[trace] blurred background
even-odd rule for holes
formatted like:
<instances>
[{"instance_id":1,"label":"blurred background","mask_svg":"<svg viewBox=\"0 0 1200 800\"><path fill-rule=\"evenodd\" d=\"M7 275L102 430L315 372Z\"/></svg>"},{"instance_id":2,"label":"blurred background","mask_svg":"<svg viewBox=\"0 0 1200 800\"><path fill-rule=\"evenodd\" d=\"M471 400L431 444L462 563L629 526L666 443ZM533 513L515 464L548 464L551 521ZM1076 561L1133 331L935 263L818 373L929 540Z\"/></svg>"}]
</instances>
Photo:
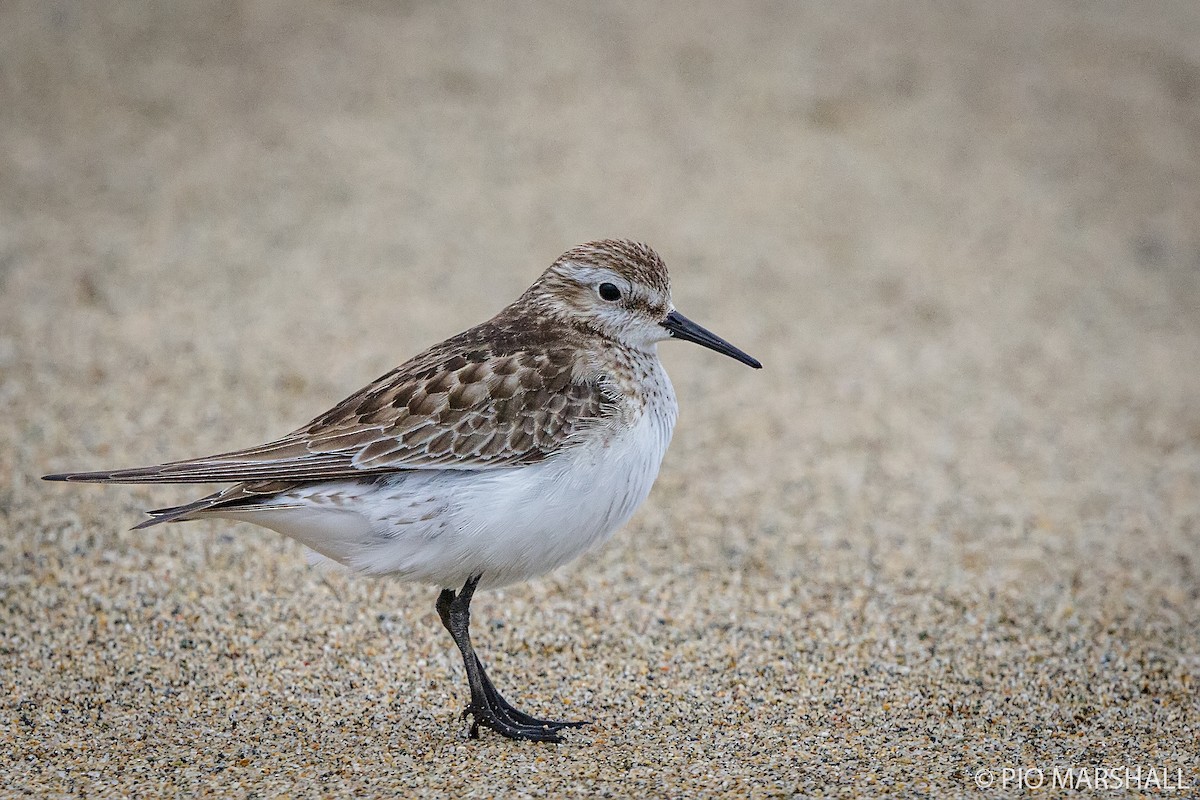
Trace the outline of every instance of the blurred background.
<instances>
[{"instance_id":1,"label":"blurred background","mask_svg":"<svg viewBox=\"0 0 1200 800\"><path fill-rule=\"evenodd\" d=\"M666 783L682 792L963 789L976 768L1094 763L1192 766L1200 737L1200 4L1180 2L749 3L42 2L0 4L0 634L10 786L68 789L86 773L100 786L186 791L234 780L350 792L381 785L464 793L483 775L495 790L540 788L561 794ZM693 347L663 346L683 411L658 484L645 508L604 550L536 583L485 596L477 611L497 681L535 711L573 702L597 724L558 751L460 741L458 663L437 626L428 589L309 571L299 546L245 526L205 523L129 534L142 509L189 499L188 489L60 487L36 481L46 471L138 465L247 445L285 433L418 350L495 313L572 244L615 235L651 242L671 266L677 307L764 361L759 373Z\"/></svg>"}]
</instances>

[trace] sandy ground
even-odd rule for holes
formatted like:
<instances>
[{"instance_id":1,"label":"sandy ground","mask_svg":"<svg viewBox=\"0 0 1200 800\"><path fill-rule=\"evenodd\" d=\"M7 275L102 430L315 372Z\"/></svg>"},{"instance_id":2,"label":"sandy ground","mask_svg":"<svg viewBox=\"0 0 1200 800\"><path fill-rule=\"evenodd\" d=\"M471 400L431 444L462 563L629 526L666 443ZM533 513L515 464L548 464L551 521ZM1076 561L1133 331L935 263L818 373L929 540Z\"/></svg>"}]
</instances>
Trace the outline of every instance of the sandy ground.
<instances>
[{"instance_id":1,"label":"sandy ground","mask_svg":"<svg viewBox=\"0 0 1200 800\"><path fill-rule=\"evenodd\" d=\"M139 3L7 2L0 13L0 792L91 795L380 794L573 796L682 794L998 795L1002 768L1165 767L1200 786L1200 4L1130 3L444 5L379 2ZM532 711L594 720L562 747L464 738L462 665L435 618L432 589L311 570L299 546L249 526L205 522L130 533L142 510L192 498L192 489L45 485L42 472L142 464L254 443L288 431L417 350L492 314L570 244L613 234L651 241L672 265L677 306L765 361L758 374L693 346L664 347L683 413L651 499L605 549L534 583L479 596L476 639L501 687ZM991 792L976 789L979 770L995 770Z\"/></svg>"}]
</instances>

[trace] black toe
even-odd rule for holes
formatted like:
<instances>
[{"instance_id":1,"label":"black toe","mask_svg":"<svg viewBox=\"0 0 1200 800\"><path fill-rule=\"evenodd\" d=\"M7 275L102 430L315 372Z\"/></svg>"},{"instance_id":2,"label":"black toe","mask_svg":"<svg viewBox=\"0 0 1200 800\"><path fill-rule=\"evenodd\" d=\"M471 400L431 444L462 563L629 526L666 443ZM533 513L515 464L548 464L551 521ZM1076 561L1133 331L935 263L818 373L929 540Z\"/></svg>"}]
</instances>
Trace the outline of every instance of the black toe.
<instances>
[{"instance_id":1,"label":"black toe","mask_svg":"<svg viewBox=\"0 0 1200 800\"><path fill-rule=\"evenodd\" d=\"M472 705L464 713L471 715L473 721L470 730L471 738L478 738L478 730L480 726L488 728L509 739L561 743L563 740L555 730L542 726L520 724L489 707Z\"/></svg>"},{"instance_id":2,"label":"black toe","mask_svg":"<svg viewBox=\"0 0 1200 800\"><path fill-rule=\"evenodd\" d=\"M581 727L589 723L585 721L560 721L541 719L525 713L514 707L503 697L489 680L485 679L482 684L486 703L497 717L506 718L509 722L521 726L541 728L553 731L569 728ZM482 674L486 675L481 661L476 659Z\"/></svg>"}]
</instances>

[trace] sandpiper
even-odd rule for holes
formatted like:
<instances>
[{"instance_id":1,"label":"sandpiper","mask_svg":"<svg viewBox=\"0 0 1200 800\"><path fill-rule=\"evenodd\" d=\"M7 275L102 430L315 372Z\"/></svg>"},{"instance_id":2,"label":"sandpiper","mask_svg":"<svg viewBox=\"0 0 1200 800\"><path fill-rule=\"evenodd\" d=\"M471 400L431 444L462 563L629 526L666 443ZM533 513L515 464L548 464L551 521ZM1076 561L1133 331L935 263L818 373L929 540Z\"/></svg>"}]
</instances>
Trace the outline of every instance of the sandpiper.
<instances>
[{"instance_id":1,"label":"sandpiper","mask_svg":"<svg viewBox=\"0 0 1200 800\"><path fill-rule=\"evenodd\" d=\"M512 707L494 687L469 639L469 606L475 591L528 580L562 565L605 540L629 518L650 492L676 421L678 402L657 353L658 342L671 338L695 342L758 369L761 363L673 309L667 267L651 247L623 239L584 243L560 256L519 299L488 321L437 344L374 381L291 434L260 446L141 468L47 475L46 480L112 483L233 483L222 490L185 505L155 510L138 527L211 517L250 522L279 532L352 571L432 584L441 589L435 608L463 657L470 690L470 736L477 739L481 725L509 738L559 742L561 729L584 724L535 718Z\"/></svg>"}]
</instances>

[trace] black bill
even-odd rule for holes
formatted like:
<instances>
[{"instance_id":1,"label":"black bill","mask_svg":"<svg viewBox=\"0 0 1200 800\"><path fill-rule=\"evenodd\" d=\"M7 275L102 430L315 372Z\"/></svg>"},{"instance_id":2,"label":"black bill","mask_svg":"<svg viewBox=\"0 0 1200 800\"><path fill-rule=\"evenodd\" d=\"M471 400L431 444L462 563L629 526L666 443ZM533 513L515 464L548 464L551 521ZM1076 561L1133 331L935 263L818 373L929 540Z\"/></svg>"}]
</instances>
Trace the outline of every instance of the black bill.
<instances>
[{"instance_id":1,"label":"black bill","mask_svg":"<svg viewBox=\"0 0 1200 800\"><path fill-rule=\"evenodd\" d=\"M763 366L760 362L723 339L683 316L676 311L671 311L661 325L668 330L673 338L693 342L735 359L757 370Z\"/></svg>"}]
</instances>

